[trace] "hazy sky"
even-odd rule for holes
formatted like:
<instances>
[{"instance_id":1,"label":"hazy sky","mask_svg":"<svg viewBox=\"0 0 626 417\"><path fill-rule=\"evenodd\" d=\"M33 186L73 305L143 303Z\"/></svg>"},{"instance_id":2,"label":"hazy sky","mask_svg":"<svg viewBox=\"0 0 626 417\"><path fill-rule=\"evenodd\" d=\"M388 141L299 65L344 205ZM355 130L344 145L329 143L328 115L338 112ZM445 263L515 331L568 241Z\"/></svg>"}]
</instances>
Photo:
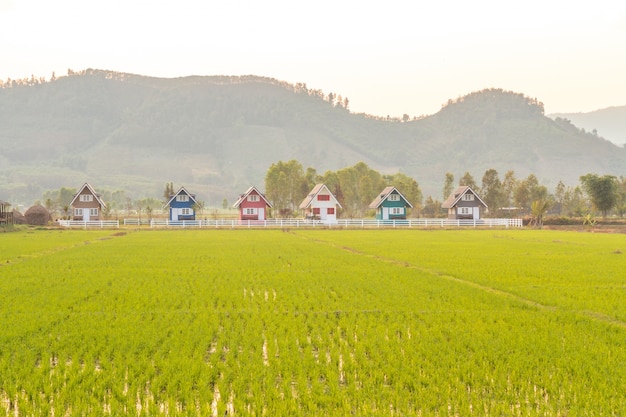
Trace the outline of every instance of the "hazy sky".
<instances>
[{"instance_id":1,"label":"hazy sky","mask_svg":"<svg viewBox=\"0 0 626 417\"><path fill-rule=\"evenodd\" d=\"M387 116L434 114L446 100L491 87L515 91L544 101L547 113L588 111L616 105L626 105L626 2L613 0L579 1L527 0L523 2L468 0L434 1L406 0L368 1L319 0L308 2L289 0L240 1L182 0L172 1L150 0L0 0L0 79L58 75L88 68L104 69L163 77L194 75L255 75L272 77L292 83L303 82L314 88L348 97L352 111Z\"/></svg>"}]
</instances>

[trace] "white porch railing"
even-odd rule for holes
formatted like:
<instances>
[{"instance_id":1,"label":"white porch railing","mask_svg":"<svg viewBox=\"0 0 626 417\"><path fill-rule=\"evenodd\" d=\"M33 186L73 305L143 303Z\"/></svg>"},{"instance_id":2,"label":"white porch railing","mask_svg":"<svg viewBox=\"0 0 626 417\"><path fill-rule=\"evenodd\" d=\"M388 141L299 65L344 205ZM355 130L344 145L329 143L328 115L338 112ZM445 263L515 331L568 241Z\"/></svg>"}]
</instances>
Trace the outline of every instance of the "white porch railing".
<instances>
[{"instance_id":1,"label":"white porch railing","mask_svg":"<svg viewBox=\"0 0 626 417\"><path fill-rule=\"evenodd\" d=\"M394 228L461 227L485 228L494 227L523 227L522 219L511 219L507 218L493 219L466 219L468 220L440 218L415 218L417 219L395 220L361 219L339 219L334 222L325 222L317 220L293 219L241 220L231 220L227 219L170 221L163 219L153 219L150 223L150 227L183 228L310 228L322 227L327 228ZM136 220L124 219L124 225L139 224Z\"/></svg>"},{"instance_id":2,"label":"white porch railing","mask_svg":"<svg viewBox=\"0 0 626 417\"><path fill-rule=\"evenodd\" d=\"M72 228L119 228L119 220L107 220L87 221L65 220L59 220L57 221L60 226Z\"/></svg>"}]
</instances>

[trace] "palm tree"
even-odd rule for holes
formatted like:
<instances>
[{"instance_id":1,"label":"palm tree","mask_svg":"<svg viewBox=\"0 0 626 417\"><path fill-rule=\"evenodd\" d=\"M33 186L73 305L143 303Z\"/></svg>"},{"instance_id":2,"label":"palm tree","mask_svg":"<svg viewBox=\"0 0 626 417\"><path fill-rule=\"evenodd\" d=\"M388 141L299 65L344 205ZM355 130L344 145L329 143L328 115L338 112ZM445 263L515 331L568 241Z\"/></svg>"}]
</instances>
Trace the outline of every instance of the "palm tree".
<instances>
[{"instance_id":1,"label":"palm tree","mask_svg":"<svg viewBox=\"0 0 626 417\"><path fill-rule=\"evenodd\" d=\"M531 218L530 225L540 229L543 224L543 217L547 211L550 206L550 201L542 199L540 200L536 200L532 202L531 207Z\"/></svg>"}]
</instances>

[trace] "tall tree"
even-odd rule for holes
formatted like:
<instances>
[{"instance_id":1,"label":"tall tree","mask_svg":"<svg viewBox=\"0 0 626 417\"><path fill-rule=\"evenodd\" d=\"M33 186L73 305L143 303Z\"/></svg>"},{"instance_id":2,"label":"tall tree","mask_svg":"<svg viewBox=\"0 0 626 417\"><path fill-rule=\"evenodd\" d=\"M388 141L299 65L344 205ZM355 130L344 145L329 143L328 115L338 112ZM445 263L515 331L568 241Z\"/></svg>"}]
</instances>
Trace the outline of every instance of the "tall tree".
<instances>
[{"instance_id":1,"label":"tall tree","mask_svg":"<svg viewBox=\"0 0 626 417\"><path fill-rule=\"evenodd\" d=\"M359 162L352 167L345 168L337 171L337 176L343 195L341 203L343 207L343 213L348 216L362 216L367 209L369 204L382 189L385 185L382 175L379 172L372 169L363 162Z\"/></svg>"},{"instance_id":2,"label":"tall tree","mask_svg":"<svg viewBox=\"0 0 626 417\"><path fill-rule=\"evenodd\" d=\"M427 217L440 217L442 213L441 212L441 202L433 198L429 195L426 199L424 206L422 210L422 214Z\"/></svg>"},{"instance_id":3,"label":"tall tree","mask_svg":"<svg viewBox=\"0 0 626 417\"><path fill-rule=\"evenodd\" d=\"M537 177L533 174L530 174L526 179L518 182L514 192L514 197L515 205L525 211L530 212L532 203L535 201L548 200L548 192L546 187L539 184Z\"/></svg>"},{"instance_id":4,"label":"tall tree","mask_svg":"<svg viewBox=\"0 0 626 417\"><path fill-rule=\"evenodd\" d=\"M502 185L499 179L498 172L494 169L488 169L483 176L481 190L480 190L483 201L487 204L488 209L491 216L496 216L502 205L503 196Z\"/></svg>"},{"instance_id":5,"label":"tall tree","mask_svg":"<svg viewBox=\"0 0 626 417\"><path fill-rule=\"evenodd\" d=\"M503 203L506 207L510 207L513 203L514 199L514 191L517 185L517 180L515 174L513 170L508 170L505 174L504 178L502 182L503 199Z\"/></svg>"},{"instance_id":6,"label":"tall tree","mask_svg":"<svg viewBox=\"0 0 626 417\"><path fill-rule=\"evenodd\" d=\"M579 177L584 190L589 197L594 207L601 212L603 217L606 217L607 213L615 206L618 200L618 182L615 176L609 175L599 176L595 174L589 174Z\"/></svg>"},{"instance_id":7,"label":"tall tree","mask_svg":"<svg viewBox=\"0 0 626 417\"><path fill-rule=\"evenodd\" d=\"M575 187L567 187L564 194L561 212L571 216L579 217L583 216L585 212L589 212L585 205L585 200L580 186Z\"/></svg>"},{"instance_id":8,"label":"tall tree","mask_svg":"<svg viewBox=\"0 0 626 417\"><path fill-rule=\"evenodd\" d=\"M265 177L265 184L266 196L280 216L288 216L295 212L300 202L306 195L307 191L303 186L306 182L303 168L300 162L293 160L287 162L279 161L271 165Z\"/></svg>"},{"instance_id":9,"label":"tall tree","mask_svg":"<svg viewBox=\"0 0 626 417\"><path fill-rule=\"evenodd\" d=\"M163 194L164 200L166 202L170 200L171 199L175 192L173 182L168 182L170 183L166 183L165 186Z\"/></svg>"},{"instance_id":10,"label":"tall tree","mask_svg":"<svg viewBox=\"0 0 626 417\"><path fill-rule=\"evenodd\" d=\"M445 201L450 195L454 191L453 186L454 188L454 176L451 172L446 172L445 176L445 180L443 190L443 200Z\"/></svg>"},{"instance_id":11,"label":"tall tree","mask_svg":"<svg viewBox=\"0 0 626 417\"><path fill-rule=\"evenodd\" d=\"M620 176L618 187L618 200L616 204L616 210L620 217L624 217L624 214L626 214L626 177Z\"/></svg>"},{"instance_id":12,"label":"tall tree","mask_svg":"<svg viewBox=\"0 0 626 417\"><path fill-rule=\"evenodd\" d=\"M479 190L478 189L477 185L472 175L468 172L467 171L459 181L459 186L468 186L474 190L475 191Z\"/></svg>"},{"instance_id":13,"label":"tall tree","mask_svg":"<svg viewBox=\"0 0 626 417\"><path fill-rule=\"evenodd\" d=\"M566 188L565 184L560 180L555 189L554 197L555 207L554 213L555 212L560 215L562 214L564 201L565 198Z\"/></svg>"}]
</instances>

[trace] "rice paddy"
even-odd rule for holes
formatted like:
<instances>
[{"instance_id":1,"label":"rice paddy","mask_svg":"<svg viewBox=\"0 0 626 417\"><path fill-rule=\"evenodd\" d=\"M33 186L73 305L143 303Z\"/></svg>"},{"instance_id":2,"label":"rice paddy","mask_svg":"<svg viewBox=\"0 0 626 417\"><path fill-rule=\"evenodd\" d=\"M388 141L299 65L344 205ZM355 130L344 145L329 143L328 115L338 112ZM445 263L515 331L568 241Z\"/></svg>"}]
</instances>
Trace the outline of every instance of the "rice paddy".
<instances>
[{"instance_id":1,"label":"rice paddy","mask_svg":"<svg viewBox=\"0 0 626 417\"><path fill-rule=\"evenodd\" d=\"M0 235L0 412L9 415L210 415L274 416L281 415L422 415L454 416L517 415L523 416L622 415L626 409L626 280L625 263L626 239L621 235L524 230L243 230L81 231L37 230Z\"/></svg>"}]
</instances>

